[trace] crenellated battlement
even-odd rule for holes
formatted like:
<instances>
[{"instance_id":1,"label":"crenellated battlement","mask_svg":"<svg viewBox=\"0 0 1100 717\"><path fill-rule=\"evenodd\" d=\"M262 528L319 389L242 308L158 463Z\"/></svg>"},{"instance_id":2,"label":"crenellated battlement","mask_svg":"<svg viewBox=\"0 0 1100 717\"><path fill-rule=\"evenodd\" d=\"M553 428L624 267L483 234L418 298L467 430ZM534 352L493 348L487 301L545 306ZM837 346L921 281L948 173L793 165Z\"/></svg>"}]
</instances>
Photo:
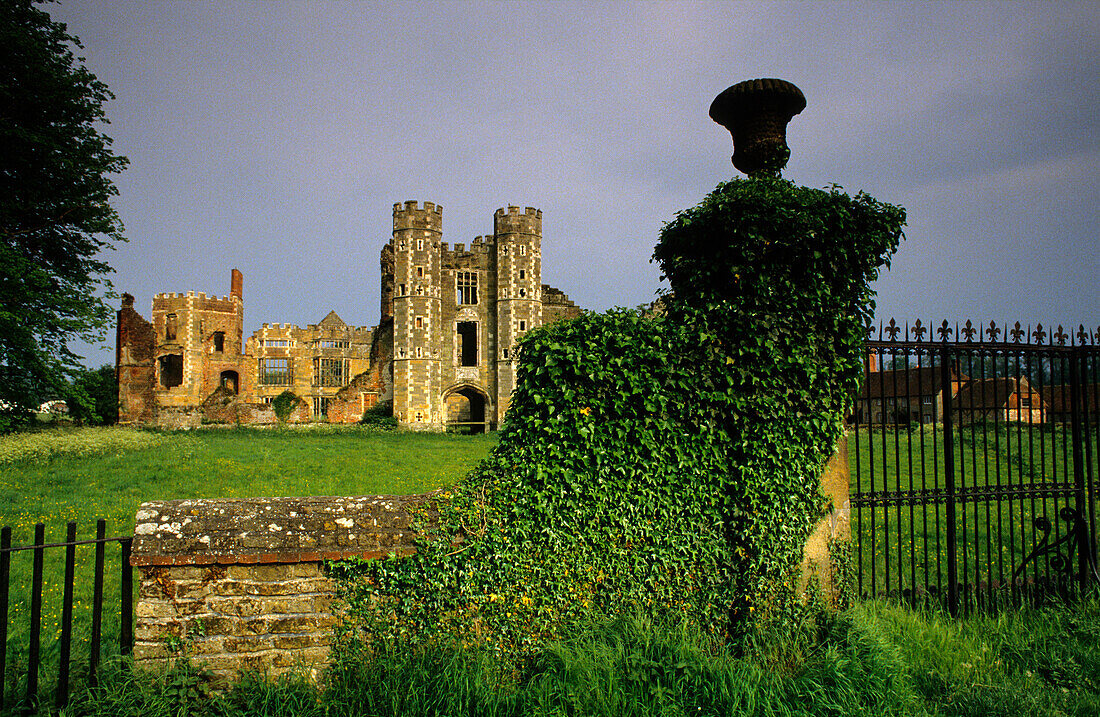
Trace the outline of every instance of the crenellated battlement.
<instances>
[{"instance_id":1,"label":"crenellated battlement","mask_svg":"<svg viewBox=\"0 0 1100 717\"><path fill-rule=\"evenodd\" d=\"M438 232L442 232L442 217L443 207L432 202L424 201L422 207L416 200L410 200L403 203L395 203L393 213L393 231L415 229L420 229Z\"/></svg>"},{"instance_id":2,"label":"crenellated battlement","mask_svg":"<svg viewBox=\"0 0 1100 717\"><path fill-rule=\"evenodd\" d=\"M527 234L541 236L542 232L542 212L534 207L527 207L521 212L519 207L511 205L506 208L497 209L494 215L494 232L497 237L503 234Z\"/></svg>"},{"instance_id":3,"label":"crenellated battlement","mask_svg":"<svg viewBox=\"0 0 1100 717\"><path fill-rule=\"evenodd\" d=\"M219 295L208 295L202 292L189 291L185 293L181 292L164 292L155 294L153 298L154 304L157 302L178 302L182 301L186 303L190 300L196 310L202 310L204 303L212 302L241 304L242 300L238 297L234 296Z\"/></svg>"},{"instance_id":4,"label":"crenellated battlement","mask_svg":"<svg viewBox=\"0 0 1100 717\"><path fill-rule=\"evenodd\" d=\"M506 208L498 208L495 213L495 217L512 216L520 216L520 209L518 206L510 205ZM524 210L523 215L541 219L542 211L532 207L526 207Z\"/></svg>"},{"instance_id":5,"label":"crenellated battlement","mask_svg":"<svg viewBox=\"0 0 1100 717\"><path fill-rule=\"evenodd\" d=\"M423 209L421 209L418 200L406 200L408 201L394 203L393 209L395 214L399 212L417 212L422 211L428 213L433 213L441 217L443 210L442 205L437 205L433 202L427 201L423 202Z\"/></svg>"}]
</instances>

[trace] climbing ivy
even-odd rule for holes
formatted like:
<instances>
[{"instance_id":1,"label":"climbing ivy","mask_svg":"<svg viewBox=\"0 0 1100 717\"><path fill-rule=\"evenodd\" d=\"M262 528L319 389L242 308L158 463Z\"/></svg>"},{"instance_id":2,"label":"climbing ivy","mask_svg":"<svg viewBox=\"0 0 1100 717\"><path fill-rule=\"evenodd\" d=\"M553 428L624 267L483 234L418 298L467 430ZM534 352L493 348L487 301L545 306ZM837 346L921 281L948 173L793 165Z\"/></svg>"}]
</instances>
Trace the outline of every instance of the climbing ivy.
<instances>
[{"instance_id":1,"label":"climbing ivy","mask_svg":"<svg viewBox=\"0 0 1100 717\"><path fill-rule=\"evenodd\" d=\"M341 649L402 647L454 639L520 652L590 610L681 614L713 633L733 635L790 601L803 543L825 507L818 488L819 471L835 446L860 377L864 331L872 309L869 283L899 244L905 212L862 195L801 188L778 178L760 177L723 183L698 206L681 213L663 229L654 256L672 287L659 316L618 309L544 327L524 337L517 349L517 385L497 449L441 504L438 519L422 523L420 552L411 558L337 567L348 609L338 643Z\"/></svg>"},{"instance_id":2,"label":"climbing ivy","mask_svg":"<svg viewBox=\"0 0 1100 717\"><path fill-rule=\"evenodd\" d=\"M305 402L292 391L288 389L281 393L272 400L272 407L277 419L280 423L285 424L289 419L294 409Z\"/></svg>"}]
</instances>

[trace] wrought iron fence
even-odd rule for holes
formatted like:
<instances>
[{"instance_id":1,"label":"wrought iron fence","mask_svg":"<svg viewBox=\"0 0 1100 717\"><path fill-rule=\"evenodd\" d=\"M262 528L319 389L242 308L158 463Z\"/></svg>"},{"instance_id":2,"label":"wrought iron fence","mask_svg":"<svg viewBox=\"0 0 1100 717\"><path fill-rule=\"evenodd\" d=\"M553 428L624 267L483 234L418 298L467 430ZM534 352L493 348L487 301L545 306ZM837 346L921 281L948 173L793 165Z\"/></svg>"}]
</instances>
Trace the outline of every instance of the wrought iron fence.
<instances>
[{"instance_id":1,"label":"wrought iron fence","mask_svg":"<svg viewBox=\"0 0 1100 717\"><path fill-rule=\"evenodd\" d=\"M850 422L849 455L852 480L851 501L858 592L865 597L888 596L919 602L941 602L953 614L1079 593L1092 581L1100 581L1096 566L1096 504L1100 408L1100 329L1050 332L1041 326L983 327L943 323L934 330L918 321L900 327L892 318L888 325L870 329L866 378Z\"/></svg>"},{"instance_id":2,"label":"wrought iron fence","mask_svg":"<svg viewBox=\"0 0 1100 717\"><path fill-rule=\"evenodd\" d=\"M130 562L131 537L106 537L106 521L101 519L97 522L95 539L77 540L77 523L68 522L64 542L46 543L44 523L36 523L32 545L12 546L12 527L0 528L0 710L14 703L26 710L33 710L40 699L40 673L43 667L43 585L54 580L46 577L45 562L47 549L64 548L64 554L60 627L52 645L47 634L47 646L57 649L55 708L60 710L68 703L71 675L77 556L77 546L94 546L90 626L86 679L92 686L97 683L103 646L103 622L106 546L111 543L120 544L119 603L119 650L121 655L130 655L133 645L133 583ZM20 607L30 602L26 636L26 664L13 671L9 662L9 652L22 646L9 646L9 636L21 626L9 623L12 597ZM29 595L12 596L12 556L23 551L31 551ZM7 690L9 672L25 680L24 690Z\"/></svg>"}]
</instances>

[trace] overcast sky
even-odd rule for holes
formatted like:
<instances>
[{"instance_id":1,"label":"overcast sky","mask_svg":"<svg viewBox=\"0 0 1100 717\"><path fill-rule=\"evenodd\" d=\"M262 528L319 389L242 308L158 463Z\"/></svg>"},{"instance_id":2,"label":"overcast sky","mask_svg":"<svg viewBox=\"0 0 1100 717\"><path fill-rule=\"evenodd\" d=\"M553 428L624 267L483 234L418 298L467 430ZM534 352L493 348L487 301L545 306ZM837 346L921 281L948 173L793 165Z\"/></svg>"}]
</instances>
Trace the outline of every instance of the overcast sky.
<instances>
[{"instance_id":1,"label":"overcast sky","mask_svg":"<svg viewBox=\"0 0 1100 717\"><path fill-rule=\"evenodd\" d=\"M109 254L117 291L132 293L147 317L154 292L191 290L227 295L231 267L245 273L245 334L266 322L317 323L332 308L353 326L378 323L379 248L390 239L393 203L412 199L443 204L444 241L454 243L492 232L492 212L511 203L543 210L543 280L567 292L582 307L599 310L651 301L659 287L658 268L649 261L660 226L733 174L731 136L706 115L717 93L743 79L778 76L800 86L809 105L787 128L792 157L784 176L807 186L840 185L906 207L909 227L891 268L877 283L879 318L1099 325L1097 233L1100 178L1100 14L1095 3L533 3L201 2L66 0L46 8L84 42L88 67L115 92L107 132L132 166L118 178L117 206L130 241ZM93 365L113 361L113 345L88 355Z\"/></svg>"}]
</instances>

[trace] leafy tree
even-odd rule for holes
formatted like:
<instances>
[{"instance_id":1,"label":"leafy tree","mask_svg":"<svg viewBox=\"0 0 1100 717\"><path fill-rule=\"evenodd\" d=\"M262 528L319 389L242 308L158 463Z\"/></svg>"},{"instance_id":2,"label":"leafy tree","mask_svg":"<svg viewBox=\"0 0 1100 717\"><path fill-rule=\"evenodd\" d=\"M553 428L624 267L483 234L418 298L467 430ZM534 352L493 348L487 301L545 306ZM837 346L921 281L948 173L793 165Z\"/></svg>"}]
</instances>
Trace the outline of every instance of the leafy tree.
<instances>
[{"instance_id":1,"label":"leafy tree","mask_svg":"<svg viewBox=\"0 0 1100 717\"><path fill-rule=\"evenodd\" d=\"M118 422L118 386L114 366L104 365L97 369L82 369L78 371L66 393L66 399L69 406L70 415L73 419L82 423L96 425L112 425Z\"/></svg>"},{"instance_id":2,"label":"leafy tree","mask_svg":"<svg viewBox=\"0 0 1100 717\"><path fill-rule=\"evenodd\" d=\"M34 0L4 0L0 5L0 163L0 406L4 406L9 425L45 395L60 393L80 366L80 358L67 347L71 341L102 342L112 314L106 300L114 295L106 275L113 270L101 257L101 251L124 239L120 219L108 200L118 192L109 175L124 169L128 160L113 153L110 139L99 130L107 120L103 106L113 96L72 51L82 47L62 23L54 21Z\"/></svg>"}]
</instances>

